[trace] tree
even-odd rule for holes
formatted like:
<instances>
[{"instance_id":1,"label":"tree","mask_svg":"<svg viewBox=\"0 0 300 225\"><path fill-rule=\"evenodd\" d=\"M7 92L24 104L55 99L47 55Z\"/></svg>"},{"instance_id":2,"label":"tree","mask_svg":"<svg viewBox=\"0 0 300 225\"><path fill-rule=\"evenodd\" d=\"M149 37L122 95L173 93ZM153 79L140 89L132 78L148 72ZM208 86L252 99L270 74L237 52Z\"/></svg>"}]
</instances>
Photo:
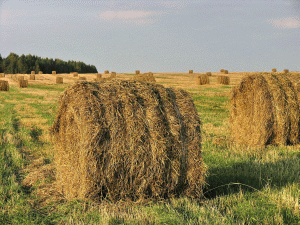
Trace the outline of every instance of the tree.
<instances>
[{"instance_id":1,"label":"tree","mask_svg":"<svg viewBox=\"0 0 300 225\"><path fill-rule=\"evenodd\" d=\"M17 67L18 73L25 74L29 73L28 67L26 62L26 58L24 54L22 54L19 58L17 62Z\"/></svg>"}]
</instances>

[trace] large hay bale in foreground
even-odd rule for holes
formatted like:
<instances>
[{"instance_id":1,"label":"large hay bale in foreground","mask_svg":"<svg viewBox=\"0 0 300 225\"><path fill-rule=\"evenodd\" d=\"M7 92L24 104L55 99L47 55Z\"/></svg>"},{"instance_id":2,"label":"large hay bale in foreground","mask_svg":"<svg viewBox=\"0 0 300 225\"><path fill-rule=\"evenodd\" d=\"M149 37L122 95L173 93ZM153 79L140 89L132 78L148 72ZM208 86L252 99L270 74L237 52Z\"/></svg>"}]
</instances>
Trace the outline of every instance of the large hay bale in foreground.
<instances>
[{"instance_id":1,"label":"large hay bale in foreground","mask_svg":"<svg viewBox=\"0 0 300 225\"><path fill-rule=\"evenodd\" d=\"M192 74L193 74L193 70L189 70L189 73Z\"/></svg>"},{"instance_id":2,"label":"large hay bale in foreground","mask_svg":"<svg viewBox=\"0 0 300 225\"><path fill-rule=\"evenodd\" d=\"M277 72L276 68L274 68L273 67L272 72Z\"/></svg>"},{"instance_id":3,"label":"large hay bale in foreground","mask_svg":"<svg viewBox=\"0 0 300 225\"><path fill-rule=\"evenodd\" d=\"M111 72L110 78L116 78L116 72Z\"/></svg>"},{"instance_id":4,"label":"large hay bale in foreground","mask_svg":"<svg viewBox=\"0 0 300 225\"><path fill-rule=\"evenodd\" d=\"M56 77L56 84L63 84L63 77Z\"/></svg>"},{"instance_id":5,"label":"large hay bale in foreground","mask_svg":"<svg viewBox=\"0 0 300 225\"><path fill-rule=\"evenodd\" d=\"M0 80L0 91L9 91L9 85L8 81Z\"/></svg>"},{"instance_id":6,"label":"large hay bale in foreground","mask_svg":"<svg viewBox=\"0 0 300 225\"><path fill-rule=\"evenodd\" d=\"M30 78L28 79L32 80L35 80L35 75L34 74L30 74Z\"/></svg>"},{"instance_id":7,"label":"large hay bale in foreground","mask_svg":"<svg viewBox=\"0 0 300 225\"><path fill-rule=\"evenodd\" d=\"M199 198L202 194L202 188L204 184L205 169L201 155L201 133L200 129L201 123L192 99L186 91L178 89L166 88L160 85L135 81L124 81L113 79L105 82L77 82L65 90L59 101L59 110L55 121L50 131L52 140L55 144L54 158L56 169L56 185L58 192L63 194L67 200L88 198L92 200L105 198L115 201L122 199L136 200L150 198L164 198L181 195Z\"/></svg>"},{"instance_id":8,"label":"large hay bale in foreground","mask_svg":"<svg viewBox=\"0 0 300 225\"><path fill-rule=\"evenodd\" d=\"M5 77L5 73L0 73L0 78Z\"/></svg>"},{"instance_id":9,"label":"large hay bale in foreground","mask_svg":"<svg viewBox=\"0 0 300 225\"><path fill-rule=\"evenodd\" d=\"M228 85L230 84L230 78L227 76L218 76L217 79L217 84L221 84Z\"/></svg>"},{"instance_id":10,"label":"large hay bale in foreground","mask_svg":"<svg viewBox=\"0 0 300 225\"><path fill-rule=\"evenodd\" d=\"M209 84L209 77L205 74L197 76L196 80L196 84L199 85Z\"/></svg>"},{"instance_id":11,"label":"large hay bale in foreground","mask_svg":"<svg viewBox=\"0 0 300 225\"><path fill-rule=\"evenodd\" d=\"M266 73L257 73L249 76L249 74L242 79L241 83L233 88L230 103L230 131L235 142L252 146L262 146L270 144L278 145L295 144L299 144L299 119L300 115L298 98L292 83L284 74Z\"/></svg>"},{"instance_id":12,"label":"large hay bale in foreground","mask_svg":"<svg viewBox=\"0 0 300 225\"><path fill-rule=\"evenodd\" d=\"M154 78L153 73L146 73L144 74L139 74L135 76L132 78L130 79L133 80L144 82L147 82L156 83L155 76Z\"/></svg>"},{"instance_id":13,"label":"large hay bale in foreground","mask_svg":"<svg viewBox=\"0 0 300 225\"><path fill-rule=\"evenodd\" d=\"M28 86L28 80L20 79L18 81L18 87L21 88L27 88Z\"/></svg>"}]
</instances>

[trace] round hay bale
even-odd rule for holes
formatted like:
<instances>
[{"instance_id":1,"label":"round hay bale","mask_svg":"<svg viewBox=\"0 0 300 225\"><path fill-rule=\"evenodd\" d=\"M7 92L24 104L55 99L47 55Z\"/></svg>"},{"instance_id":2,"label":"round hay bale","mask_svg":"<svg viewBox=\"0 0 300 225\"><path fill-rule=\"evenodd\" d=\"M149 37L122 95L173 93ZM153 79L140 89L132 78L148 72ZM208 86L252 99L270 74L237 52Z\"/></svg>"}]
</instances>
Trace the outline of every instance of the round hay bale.
<instances>
[{"instance_id":1,"label":"round hay bale","mask_svg":"<svg viewBox=\"0 0 300 225\"><path fill-rule=\"evenodd\" d=\"M35 75L35 71L31 71L31 75Z\"/></svg>"},{"instance_id":2,"label":"round hay bale","mask_svg":"<svg viewBox=\"0 0 300 225\"><path fill-rule=\"evenodd\" d=\"M212 76L212 73L211 72L207 72L206 75L208 76Z\"/></svg>"},{"instance_id":3,"label":"round hay bale","mask_svg":"<svg viewBox=\"0 0 300 225\"><path fill-rule=\"evenodd\" d=\"M20 79L18 81L18 87L21 88L27 88L28 86L28 80Z\"/></svg>"},{"instance_id":4,"label":"round hay bale","mask_svg":"<svg viewBox=\"0 0 300 225\"><path fill-rule=\"evenodd\" d=\"M109 71L107 69L105 72L104 70L104 74L109 74Z\"/></svg>"},{"instance_id":5,"label":"round hay bale","mask_svg":"<svg viewBox=\"0 0 300 225\"><path fill-rule=\"evenodd\" d=\"M136 69L135 74L140 74L140 72L141 71L137 70Z\"/></svg>"},{"instance_id":6,"label":"round hay bale","mask_svg":"<svg viewBox=\"0 0 300 225\"><path fill-rule=\"evenodd\" d=\"M145 82L156 83L155 77L154 77L152 73L150 74L151 73L146 73L144 74L139 74L135 76L132 78L130 79L133 80L139 81L141 82Z\"/></svg>"},{"instance_id":7,"label":"round hay bale","mask_svg":"<svg viewBox=\"0 0 300 225\"><path fill-rule=\"evenodd\" d=\"M193 70L189 70L189 73L192 74L193 74Z\"/></svg>"},{"instance_id":8,"label":"round hay bale","mask_svg":"<svg viewBox=\"0 0 300 225\"><path fill-rule=\"evenodd\" d=\"M111 77L112 78L116 78L116 72L111 72L110 78Z\"/></svg>"},{"instance_id":9,"label":"round hay bale","mask_svg":"<svg viewBox=\"0 0 300 225\"><path fill-rule=\"evenodd\" d=\"M34 74L30 74L30 76L29 80L35 80L35 75Z\"/></svg>"},{"instance_id":10,"label":"round hay bale","mask_svg":"<svg viewBox=\"0 0 300 225\"><path fill-rule=\"evenodd\" d=\"M209 84L209 77L205 74L197 76L196 80L196 84L199 85Z\"/></svg>"},{"instance_id":11,"label":"round hay bale","mask_svg":"<svg viewBox=\"0 0 300 225\"><path fill-rule=\"evenodd\" d=\"M39 74L43 74L43 72L41 71L39 71Z\"/></svg>"},{"instance_id":12,"label":"round hay bale","mask_svg":"<svg viewBox=\"0 0 300 225\"><path fill-rule=\"evenodd\" d=\"M52 71L52 75L56 75L56 71Z\"/></svg>"},{"instance_id":13,"label":"round hay bale","mask_svg":"<svg viewBox=\"0 0 300 225\"><path fill-rule=\"evenodd\" d=\"M228 74L228 70L224 70L223 74L224 72L224 74Z\"/></svg>"},{"instance_id":14,"label":"round hay bale","mask_svg":"<svg viewBox=\"0 0 300 225\"><path fill-rule=\"evenodd\" d=\"M274 68L273 67L272 72L277 72L276 68Z\"/></svg>"},{"instance_id":15,"label":"round hay bale","mask_svg":"<svg viewBox=\"0 0 300 225\"><path fill-rule=\"evenodd\" d=\"M230 80L229 76L218 76L217 79L217 84L221 84L228 85L230 84Z\"/></svg>"},{"instance_id":16,"label":"round hay bale","mask_svg":"<svg viewBox=\"0 0 300 225\"><path fill-rule=\"evenodd\" d=\"M220 71L221 73L224 72L224 69L221 69Z\"/></svg>"},{"instance_id":17,"label":"round hay bale","mask_svg":"<svg viewBox=\"0 0 300 225\"><path fill-rule=\"evenodd\" d=\"M78 72L72 72L73 76L74 77L78 77Z\"/></svg>"},{"instance_id":18,"label":"round hay bale","mask_svg":"<svg viewBox=\"0 0 300 225\"><path fill-rule=\"evenodd\" d=\"M113 79L105 82L77 82L65 90L59 100L59 107L56 119L50 130L52 140L55 144L54 157L56 169L56 187L58 192L63 194L69 200L86 198L96 200L100 200L104 198L114 201L125 199L137 200L151 198L159 199L182 195L197 198L201 197L205 174L205 167L201 155L201 133L200 129L201 123L192 99L186 91L178 89L166 88L161 85L135 81L125 81Z\"/></svg>"},{"instance_id":19,"label":"round hay bale","mask_svg":"<svg viewBox=\"0 0 300 225\"><path fill-rule=\"evenodd\" d=\"M289 73L289 70L288 69L284 69L283 73L284 72L285 73Z\"/></svg>"},{"instance_id":20,"label":"round hay bale","mask_svg":"<svg viewBox=\"0 0 300 225\"><path fill-rule=\"evenodd\" d=\"M270 144L278 145L295 144L299 144L299 121L300 115L298 98L293 85L291 81L283 74L265 73L256 73L258 74L248 75L244 77L239 85L233 88L230 103L230 132L235 142L252 146L264 146Z\"/></svg>"},{"instance_id":21,"label":"round hay bale","mask_svg":"<svg viewBox=\"0 0 300 225\"><path fill-rule=\"evenodd\" d=\"M0 91L9 91L9 85L8 81L0 80Z\"/></svg>"},{"instance_id":22,"label":"round hay bale","mask_svg":"<svg viewBox=\"0 0 300 225\"><path fill-rule=\"evenodd\" d=\"M86 80L86 77L79 77L78 80Z\"/></svg>"},{"instance_id":23,"label":"round hay bale","mask_svg":"<svg viewBox=\"0 0 300 225\"><path fill-rule=\"evenodd\" d=\"M56 80L56 84L63 84L63 77L58 77L57 75Z\"/></svg>"}]
</instances>

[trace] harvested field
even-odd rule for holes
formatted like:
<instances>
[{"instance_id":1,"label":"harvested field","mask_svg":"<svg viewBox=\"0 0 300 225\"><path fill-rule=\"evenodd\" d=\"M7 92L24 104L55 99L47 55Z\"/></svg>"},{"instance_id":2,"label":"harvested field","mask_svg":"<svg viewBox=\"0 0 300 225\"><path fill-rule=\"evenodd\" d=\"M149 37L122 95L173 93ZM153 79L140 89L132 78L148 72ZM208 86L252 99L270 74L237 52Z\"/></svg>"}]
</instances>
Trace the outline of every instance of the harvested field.
<instances>
[{"instance_id":1,"label":"harvested field","mask_svg":"<svg viewBox=\"0 0 300 225\"><path fill-rule=\"evenodd\" d=\"M78 82L68 87L61 97L59 103L59 110L55 121L51 129L51 133L55 146L55 156L57 190L70 200L75 199L89 198L94 200L105 198L115 201L121 199L130 199L134 201L150 198L160 199L180 195L198 198L202 195L202 188L204 181L205 170L201 155L201 144L200 121L192 99L187 92L179 89L165 88L161 85L132 81L112 80L94 83L86 82Z\"/></svg>"}]
</instances>

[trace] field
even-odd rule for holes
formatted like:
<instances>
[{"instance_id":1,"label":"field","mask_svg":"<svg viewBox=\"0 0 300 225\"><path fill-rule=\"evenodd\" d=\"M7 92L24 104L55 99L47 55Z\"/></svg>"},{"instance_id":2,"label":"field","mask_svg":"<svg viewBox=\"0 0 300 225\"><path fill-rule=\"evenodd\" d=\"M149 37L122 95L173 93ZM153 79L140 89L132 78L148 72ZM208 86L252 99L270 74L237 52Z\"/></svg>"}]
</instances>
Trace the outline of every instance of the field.
<instances>
[{"instance_id":1,"label":"field","mask_svg":"<svg viewBox=\"0 0 300 225\"><path fill-rule=\"evenodd\" d=\"M230 92L233 86L239 83L245 73L239 72L229 72L230 85L217 84L217 76L221 73L211 73L210 84L197 86L195 80L198 74L178 73L154 73L156 82L165 86L181 88L190 92L202 123L202 155L208 171L203 199L199 202L186 198L171 199L157 202L151 201L145 204L120 202L116 203L107 202L97 203L89 201L76 201L68 202L48 196L38 195L40 187L45 186L53 180L51 174L30 188L23 187L22 182L30 171L41 166L50 164L53 160L53 151L54 147L50 140L48 128L53 124L58 106L58 98L67 86L79 79L68 74L58 74L64 78L64 84L55 84L55 75L46 74L36 75L36 80L29 80L29 88L17 88L17 82L8 75L0 79L9 81L9 92L0 92L0 183L0 224L300 224L300 157L299 146L289 146L258 148L234 145L230 137L228 120ZM117 74L117 78L125 80L132 78L135 74ZM87 81L91 81L97 76L93 74L78 74L86 77ZM25 79L29 79L29 75L25 75ZM109 77L109 73L102 76Z\"/></svg>"}]
</instances>

